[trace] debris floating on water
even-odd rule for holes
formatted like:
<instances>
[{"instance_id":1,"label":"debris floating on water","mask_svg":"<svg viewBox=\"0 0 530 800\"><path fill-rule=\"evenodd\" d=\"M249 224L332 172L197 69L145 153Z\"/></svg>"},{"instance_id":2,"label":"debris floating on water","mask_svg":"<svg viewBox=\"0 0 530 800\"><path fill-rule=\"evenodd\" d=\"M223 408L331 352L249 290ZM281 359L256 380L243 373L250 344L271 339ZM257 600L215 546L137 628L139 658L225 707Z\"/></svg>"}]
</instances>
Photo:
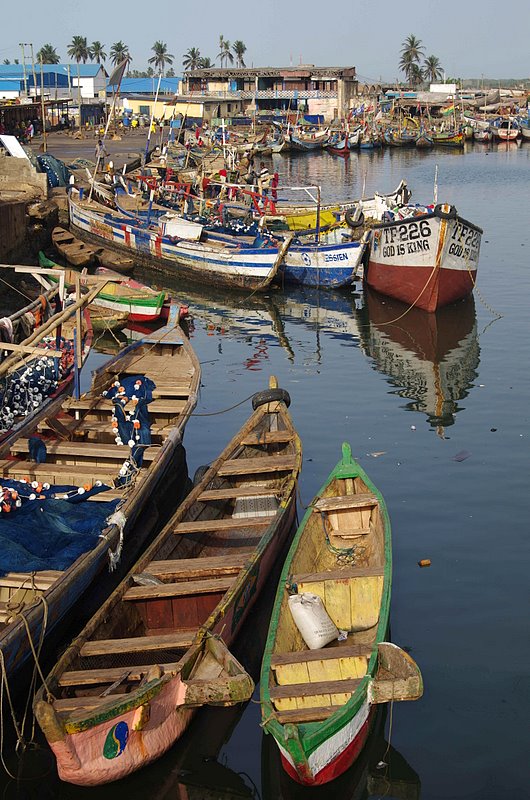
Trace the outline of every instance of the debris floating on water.
<instances>
[{"instance_id":1,"label":"debris floating on water","mask_svg":"<svg viewBox=\"0 0 530 800\"><path fill-rule=\"evenodd\" d=\"M471 456L470 452L466 450L461 450L463 451L459 451L454 457L453 460L457 462L460 462L465 460Z\"/></svg>"},{"instance_id":2,"label":"debris floating on water","mask_svg":"<svg viewBox=\"0 0 530 800\"><path fill-rule=\"evenodd\" d=\"M422 559L418 561L418 565L421 567L427 567L431 566L431 560L429 559Z\"/></svg>"}]
</instances>

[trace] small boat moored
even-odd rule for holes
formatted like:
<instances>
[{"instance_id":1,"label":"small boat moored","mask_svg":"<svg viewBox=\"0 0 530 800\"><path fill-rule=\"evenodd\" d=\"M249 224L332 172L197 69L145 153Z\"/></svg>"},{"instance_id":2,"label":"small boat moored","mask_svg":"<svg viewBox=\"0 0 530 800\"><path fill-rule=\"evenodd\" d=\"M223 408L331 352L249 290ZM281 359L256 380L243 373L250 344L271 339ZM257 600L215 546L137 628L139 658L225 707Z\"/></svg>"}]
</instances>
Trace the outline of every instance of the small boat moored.
<instances>
[{"instance_id":1,"label":"small boat moored","mask_svg":"<svg viewBox=\"0 0 530 800\"><path fill-rule=\"evenodd\" d=\"M293 779L306 785L324 784L341 774L357 759L368 737L378 704L391 701L419 699L423 691L422 675L412 658L397 646L385 640L388 633L392 563L390 521L383 497L360 466L352 457L350 445L343 443L342 458L309 506L292 543L280 579L273 610L260 678L262 727L273 736L280 750L284 768Z\"/></svg>"}]
</instances>

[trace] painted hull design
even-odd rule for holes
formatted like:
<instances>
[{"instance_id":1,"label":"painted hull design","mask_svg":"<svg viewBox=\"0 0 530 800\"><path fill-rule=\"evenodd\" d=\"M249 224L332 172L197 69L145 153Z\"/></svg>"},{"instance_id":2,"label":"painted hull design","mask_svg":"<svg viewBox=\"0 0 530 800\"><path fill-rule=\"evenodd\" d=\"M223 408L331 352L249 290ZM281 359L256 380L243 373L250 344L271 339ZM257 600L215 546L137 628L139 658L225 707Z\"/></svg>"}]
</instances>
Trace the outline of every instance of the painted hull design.
<instances>
[{"instance_id":1,"label":"painted hull design","mask_svg":"<svg viewBox=\"0 0 530 800\"><path fill-rule=\"evenodd\" d=\"M226 648L234 641L269 575L270 568L286 540L295 517L297 481L302 459L301 444L287 410L287 394L273 382L272 388L253 397L255 411L217 459L197 478L193 489L137 564L64 654L47 680L54 698L39 691L34 705L37 718L56 756L61 779L80 785L98 785L119 779L157 759L172 746L188 726L196 709L204 705L232 705L249 700L254 687L252 679ZM123 670L123 654L138 665ZM95 683L102 687L95 696L91 689Z\"/></svg>"},{"instance_id":2,"label":"painted hull design","mask_svg":"<svg viewBox=\"0 0 530 800\"><path fill-rule=\"evenodd\" d=\"M342 243L334 244L324 242L302 245L292 245L284 258L280 276L287 283L301 285L327 287L341 287L351 285L359 275L363 258L368 245L368 239L364 237L359 241L346 241ZM338 234L344 233L345 229L339 227Z\"/></svg>"},{"instance_id":3,"label":"painted hull design","mask_svg":"<svg viewBox=\"0 0 530 800\"><path fill-rule=\"evenodd\" d=\"M338 777L356 760L364 746L374 719L374 706L391 700L414 700L422 696L423 686L420 672L413 660L397 646L385 641L388 628L391 582L391 543L390 522L383 498L360 466L352 459L350 446L343 443L343 457L310 505L298 529L285 562L278 586L262 667L260 681L263 729L275 739L281 753L283 766L292 778L305 785L320 785ZM323 630L326 622L306 617L306 633L296 622L291 609L298 608L300 612L317 600L337 629L323 640L309 641L312 634ZM347 633L346 640L335 641L339 630ZM348 553L348 565L341 559Z\"/></svg>"},{"instance_id":4,"label":"painted hull design","mask_svg":"<svg viewBox=\"0 0 530 800\"><path fill-rule=\"evenodd\" d=\"M210 244L197 241L176 240L168 235L161 235L158 228L144 227L130 219L110 212L102 206L75 199L70 193L69 201L70 223L84 238L101 244L112 245L120 249L134 252L136 260L151 269L180 276L192 281L236 288L257 290L266 288L275 276L282 255L277 248L242 249L233 242L231 246Z\"/></svg>"},{"instance_id":5,"label":"painted hull design","mask_svg":"<svg viewBox=\"0 0 530 800\"><path fill-rule=\"evenodd\" d=\"M448 205L438 205L432 213L376 225L371 234L371 248L368 266L364 277L367 284L381 293L430 312L464 297L472 292L475 284L479 257L482 229L458 216L455 208Z\"/></svg>"}]
</instances>

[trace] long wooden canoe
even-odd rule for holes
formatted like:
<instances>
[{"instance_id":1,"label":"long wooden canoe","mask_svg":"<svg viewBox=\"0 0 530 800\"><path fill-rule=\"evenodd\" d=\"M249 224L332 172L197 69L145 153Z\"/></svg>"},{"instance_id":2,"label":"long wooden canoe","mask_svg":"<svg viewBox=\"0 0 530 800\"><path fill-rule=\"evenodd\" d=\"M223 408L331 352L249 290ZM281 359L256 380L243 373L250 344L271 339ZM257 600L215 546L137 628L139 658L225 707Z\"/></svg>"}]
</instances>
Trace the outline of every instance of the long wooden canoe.
<instances>
[{"instance_id":1,"label":"long wooden canoe","mask_svg":"<svg viewBox=\"0 0 530 800\"><path fill-rule=\"evenodd\" d=\"M88 267L93 265L96 260L96 250L78 239L69 231L57 225L52 232L52 241L55 248L72 266L79 267Z\"/></svg>"},{"instance_id":2,"label":"long wooden canoe","mask_svg":"<svg viewBox=\"0 0 530 800\"><path fill-rule=\"evenodd\" d=\"M355 761L368 736L374 715L374 705L392 700L410 700L419 698L423 690L421 674L411 656L385 640L388 632L391 583L391 534L389 517L382 495L352 456L350 446L344 443L342 458L310 505L295 536L283 569L272 615L260 679L263 729L274 737L281 753L283 766L295 780L308 785L323 784L340 775ZM324 647L309 650L292 616L288 600L291 594L320 596L330 618L343 635Z\"/></svg>"},{"instance_id":3,"label":"long wooden canoe","mask_svg":"<svg viewBox=\"0 0 530 800\"><path fill-rule=\"evenodd\" d=\"M76 523L69 525L70 516L80 507L71 503L82 499L84 518L98 518L89 538L78 544L73 564L61 553L61 568L49 564L57 559L55 547L38 543L41 526L31 528L31 537L36 540L24 563L11 566L2 553L0 585L0 646L8 678L21 690L18 678L21 668L32 657L27 631L35 643L44 638L43 659L48 639L107 566L131 566L158 521L170 502L185 495L187 469L181 441L186 423L196 403L200 374L199 362L180 328L171 321L167 326L124 349L95 372L90 390L79 398L56 399L43 420L14 441L0 460L0 473L2 486L10 485L22 500L22 507L2 516L2 536L8 537L11 517L15 525L18 512L31 515L33 508L41 512L43 538L47 515L66 524L64 538L76 536ZM41 552L47 548L45 567Z\"/></svg>"},{"instance_id":4,"label":"long wooden canoe","mask_svg":"<svg viewBox=\"0 0 530 800\"><path fill-rule=\"evenodd\" d=\"M205 704L229 705L250 699L254 683L226 649L233 641L267 579L268 573L293 524L295 512L297 479L301 466L301 444L287 410L288 395L273 383L272 388L253 396L254 413L213 464L196 477L196 485L134 568L63 655L45 682L49 691L39 691L34 706L35 714L56 756L61 779L81 785L96 785L116 780L155 760L179 738L190 722L195 708Z\"/></svg>"}]
</instances>

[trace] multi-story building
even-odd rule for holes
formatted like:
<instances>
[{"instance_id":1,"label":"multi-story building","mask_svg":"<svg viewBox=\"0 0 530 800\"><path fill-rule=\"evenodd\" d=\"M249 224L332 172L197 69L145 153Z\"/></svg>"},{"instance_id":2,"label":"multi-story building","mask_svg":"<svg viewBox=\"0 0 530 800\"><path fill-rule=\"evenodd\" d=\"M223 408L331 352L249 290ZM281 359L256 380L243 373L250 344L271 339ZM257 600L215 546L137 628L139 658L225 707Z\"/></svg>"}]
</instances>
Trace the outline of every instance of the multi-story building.
<instances>
[{"instance_id":1,"label":"multi-story building","mask_svg":"<svg viewBox=\"0 0 530 800\"><path fill-rule=\"evenodd\" d=\"M347 116L358 86L355 67L316 67L312 65L300 65L295 67L237 68L217 68L197 69L185 74L183 92L194 98L206 97L233 104L233 110L246 113L299 111L307 115L319 115L328 120Z\"/></svg>"}]
</instances>

